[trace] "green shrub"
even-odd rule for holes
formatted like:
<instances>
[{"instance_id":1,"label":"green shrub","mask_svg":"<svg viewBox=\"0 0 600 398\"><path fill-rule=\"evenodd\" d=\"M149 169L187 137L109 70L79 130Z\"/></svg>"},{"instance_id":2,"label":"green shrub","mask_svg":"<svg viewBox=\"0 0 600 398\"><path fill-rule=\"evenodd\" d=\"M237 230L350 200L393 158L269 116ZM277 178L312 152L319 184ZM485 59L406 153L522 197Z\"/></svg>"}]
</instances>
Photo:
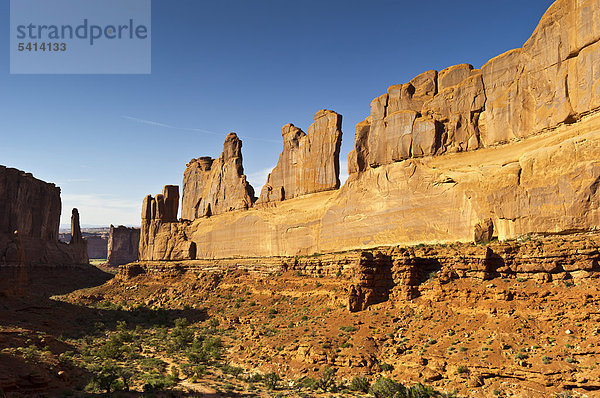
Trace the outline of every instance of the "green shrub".
<instances>
[{"instance_id":1,"label":"green shrub","mask_svg":"<svg viewBox=\"0 0 600 398\"><path fill-rule=\"evenodd\" d=\"M269 390L274 390L276 389L278 384L281 380L280 376L276 373L275 372L271 372L264 375L262 380L266 388L271 389Z\"/></svg>"},{"instance_id":2,"label":"green shrub","mask_svg":"<svg viewBox=\"0 0 600 398\"><path fill-rule=\"evenodd\" d=\"M355 326L343 326L339 328L341 331L350 333L354 332L358 330Z\"/></svg>"},{"instance_id":3,"label":"green shrub","mask_svg":"<svg viewBox=\"0 0 600 398\"><path fill-rule=\"evenodd\" d=\"M544 364L550 364L551 360L551 358L547 356L543 356L541 359Z\"/></svg>"},{"instance_id":4,"label":"green shrub","mask_svg":"<svg viewBox=\"0 0 600 398\"><path fill-rule=\"evenodd\" d=\"M399 383L391 379L384 377L380 377L370 388L370 393L374 395L377 398L398 398L406 396L406 387Z\"/></svg>"},{"instance_id":5,"label":"green shrub","mask_svg":"<svg viewBox=\"0 0 600 398\"><path fill-rule=\"evenodd\" d=\"M364 393L369 393L370 383L366 377L362 376L355 376L352 380L349 386L349 389L353 391L363 392Z\"/></svg>"},{"instance_id":6,"label":"green shrub","mask_svg":"<svg viewBox=\"0 0 600 398\"><path fill-rule=\"evenodd\" d=\"M332 392L336 390L336 385L334 376L335 374L335 370L329 367L325 367L322 374L320 379L318 379L315 386L325 392L331 391Z\"/></svg>"},{"instance_id":7,"label":"green shrub","mask_svg":"<svg viewBox=\"0 0 600 398\"><path fill-rule=\"evenodd\" d=\"M295 384L298 388L306 388L311 390L315 390L318 388L317 385L317 380L313 378L306 376L297 380Z\"/></svg>"},{"instance_id":8,"label":"green shrub","mask_svg":"<svg viewBox=\"0 0 600 398\"><path fill-rule=\"evenodd\" d=\"M193 364L205 363L214 360L220 360L222 353L222 340L218 337L210 336L205 338L200 337L195 339L193 345L185 352L188 358Z\"/></svg>"},{"instance_id":9,"label":"green shrub","mask_svg":"<svg viewBox=\"0 0 600 398\"><path fill-rule=\"evenodd\" d=\"M391 371L393 370L393 366L390 364L386 363L382 363L380 366L381 370L384 371Z\"/></svg>"},{"instance_id":10,"label":"green shrub","mask_svg":"<svg viewBox=\"0 0 600 398\"><path fill-rule=\"evenodd\" d=\"M90 381L87 388L92 390L99 389L106 392L108 394L119 389L123 389L124 382L119 382L121 375L122 369L112 363L108 363L101 366L97 365L93 366L88 369L92 374Z\"/></svg>"}]
</instances>

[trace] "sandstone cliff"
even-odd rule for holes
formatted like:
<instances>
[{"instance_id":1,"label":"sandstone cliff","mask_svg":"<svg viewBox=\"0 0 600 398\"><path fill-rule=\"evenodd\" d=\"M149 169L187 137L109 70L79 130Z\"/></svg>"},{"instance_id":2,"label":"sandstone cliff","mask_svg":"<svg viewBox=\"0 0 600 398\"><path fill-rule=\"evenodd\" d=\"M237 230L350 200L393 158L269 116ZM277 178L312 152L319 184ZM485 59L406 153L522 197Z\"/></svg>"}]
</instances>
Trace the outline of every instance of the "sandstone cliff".
<instances>
[{"instance_id":1,"label":"sandstone cliff","mask_svg":"<svg viewBox=\"0 0 600 398\"><path fill-rule=\"evenodd\" d=\"M75 237L75 241L69 245L59 242L58 237L61 209L60 189L53 184L47 183L35 178L30 174L0 165L0 264L78 264L87 263L86 242L81 239L81 231L77 229L71 231ZM77 217L73 226L79 227L78 212Z\"/></svg>"},{"instance_id":2,"label":"sandstone cliff","mask_svg":"<svg viewBox=\"0 0 600 398\"><path fill-rule=\"evenodd\" d=\"M189 162L184 174L182 200L182 212L181 217L190 221L200 217L220 214L228 211L240 209L248 209L254 202L254 189L246 180L242 164L242 142L235 133L230 133L226 138L221 156L214 160L209 157L200 157Z\"/></svg>"},{"instance_id":3,"label":"sandstone cliff","mask_svg":"<svg viewBox=\"0 0 600 398\"><path fill-rule=\"evenodd\" d=\"M108 243L108 247L107 264L114 266L125 264L135 261L138 259L140 237L140 228L130 228L120 225L122 226L115 227L111 224L110 229Z\"/></svg>"},{"instance_id":4,"label":"sandstone cliff","mask_svg":"<svg viewBox=\"0 0 600 398\"><path fill-rule=\"evenodd\" d=\"M326 110L321 110L314 115L314 123L310 126L307 134L292 124L285 125L282 129L282 136L285 144L277 165L269 175L257 203L264 203L289 199L307 194L331 190L339 188L339 157L342 135L341 128L342 116L332 111Z\"/></svg>"},{"instance_id":5,"label":"sandstone cliff","mask_svg":"<svg viewBox=\"0 0 600 398\"><path fill-rule=\"evenodd\" d=\"M142 217L139 246L139 258L150 260L171 260L191 258L195 258L195 244L192 242L188 242L184 229L185 222L178 223L176 219L179 203L179 191L178 186L167 185L163 189L163 193L153 197L149 195L144 199L142 207Z\"/></svg>"},{"instance_id":6,"label":"sandstone cliff","mask_svg":"<svg viewBox=\"0 0 600 398\"><path fill-rule=\"evenodd\" d=\"M355 149L349 156L350 177L340 189L289 199L288 192L300 192L294 166L299 164L301 142L311 137L290 125L284 127L284 150L258 202L287 199L274 207L262 206L182 223L169 223L153 230L154 247L160 247L160 255L139 257L144 260L170 260L243 257L289 256L332 252L388 245L462 241L486 241L493 237L505 240L531 233L558 233L593 230L600 226L600 195L597 188L600 181L600 88L597 61L600 57L600 0L559 0L552 5L524 46L493 59L478 70L466 64L421 74L408 83L391 86L387 93L371 102L371 116L356 126ZM335 188L332 179L320 180L321 173L311 173L303 182L313 187L326 182L329 189ZM314 130L336 132L339 115L331 113L327 127L316 126ZM305 167L319 169L322 158L309 158ZM329 150L335 146L334 140L324 147ZM182 247L194 250L172 250Z\"/></svg>"},{"instance_id":7,"label":"sandstone cliff","mask_svg":"<svg viewBox=\"0 0 600 398\"><path fill-rule=\"evenodd\" d=\"M387 93L373 100L369 117L356 127L355 150L349 154L349 172L353 173L410 158L470 150L497 145L541 133L564 123L574 123L584 115L600 107L599 71L596 62L600 56L600 3L596 0L561 0L555 2L545 14L531 37L522 48L510 51L489 61L480 70L466 64L453 66L439 72L429 71L418 76L408 83L390 86Z\"/></svg>"}]
</instances>

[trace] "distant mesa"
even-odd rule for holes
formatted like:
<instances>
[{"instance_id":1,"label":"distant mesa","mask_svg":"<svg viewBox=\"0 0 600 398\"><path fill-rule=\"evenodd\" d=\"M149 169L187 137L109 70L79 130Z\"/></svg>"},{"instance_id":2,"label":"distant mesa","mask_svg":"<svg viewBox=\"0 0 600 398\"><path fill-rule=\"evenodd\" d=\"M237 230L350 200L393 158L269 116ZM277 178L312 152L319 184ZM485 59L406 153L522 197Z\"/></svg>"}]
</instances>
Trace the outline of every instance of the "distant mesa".
<instances>
[{"instance_id":1,"label":"distant mesa","mask_svg":"<svg viewBox=\"0 0 600 398\"><path fill-rule=\"evenodd\" d=\"M133 228L122 226L115 227L111 225L108 239L107 260L107 265L113 266L117 266L133 262L138 260L140 235L140 228Z\"/></svg>"}]
</instances>

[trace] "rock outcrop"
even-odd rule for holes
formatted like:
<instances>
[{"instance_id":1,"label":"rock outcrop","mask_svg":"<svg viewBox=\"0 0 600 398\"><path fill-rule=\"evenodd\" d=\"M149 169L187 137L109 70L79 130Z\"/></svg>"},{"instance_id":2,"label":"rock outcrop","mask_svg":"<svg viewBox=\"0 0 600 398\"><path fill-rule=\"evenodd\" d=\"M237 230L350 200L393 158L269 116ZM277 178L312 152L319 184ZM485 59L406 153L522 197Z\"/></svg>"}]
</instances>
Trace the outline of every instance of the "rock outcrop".
<instances>
[{"instance_id":1,"label":"rock outcrop","mask_svg":"<svg viewBox=\"0 0 600 398\"><path fill-rule=\"evenodd\" d=\"M355 152L349 155L349 172L353 173L410 158L478 149L532 136L563 123L572 123L591 111L600 107L600 88L597 82L600 73L594 63L600 56L599 2L595 0L578 1L562 0L554 3L546 13L531 37L522 48L510 51L491 60L478 70L467 64L456 65L438 72L428 71L405 84L391 86L387 93L372 101L370 117L356 127Z\"/></svg>"},{"instance_id":2,"label":"rock outcrop","mask_svg":"<svg viewBox=\"0 0 600 398\"><path fill-rule=\"evenodd\" d=\"M87 242L88 246L88 257L91 259L107 259L107 253L108 239L105 234L89 233L84 233L84 238Z\"/></svg>"},{"instance_id":3,"label":"rock outcrop","mask_svg":"<svg viewBox=\"0 0 600 398\"><path fill-rule=\"evenodd\" d=\"M182 260L195 258L195 243L188 241L187 236L184 230L185 222L177 223L176 216L178 211L179 199L179 190L178 186L168 185L163 188L163 193L153 197L149 195L144 199L142 207L142 220L140 232L139 249L139 255L140 259L152 260Z\"/></svg>"},{"instance_id":4,"label":"rock outcrop","mask_svg":"<svg viewBox=\"0 0 600 398\"><path fill-rule=\"evenodd\" d=\"M108 247L107 264L113 266L123 265L138 260L140 237L140 228L129 228L121 225L117 227L111 225L110 228L108 243Z\"/></svg>"},{"instance_id":5,"label":"rock outcrop","mask_svg":"<svg viewBox=\"0 0 600 398\"><path fill-rule=\"evenodd\" d=\"M332 111L326 110L319 110L314 117L314 123L310 126L307 134L292 124L286 124L282 129L282 134L284 146L277 165L269 175L257 203L263 203L280 201L312 193L336 189L340 187L339 174L339 157L342 135L341 128L342 116Z\"/></svg>"},{"instance_id":6,"label":"rock outcrop","mask_svg":"<svg viewBox=\"0 0 600 398\"><path fill-rule=\"evenodd\" d=\"M216 159L205 157L194 159L188 163L184 174L182 200L182 218L188 220L220 214L231 210L248 209L254 203L254 188L247 182L242 163L242 142L235 133L229 133L226 138L221 156Z\"/></svg>"},{"instance_id":7,"label":"rock outcrop","mask_svg":"<svg viewBox=\"0 0 600 398\"><path fill-rule=\"evenodd\" d=\"M72 249L73 256L75 263L80 264L89 264L87 241L83 237L81 230L80 223L80 219L78 209L72 209L71 224L71 239L68 246Z\"/></svg>"},{"instance_id":8,"label":"rock outcrop","mask_svg":"<svg viewBox=\"0 0 600 398\"><path fill-rule=\"evenodd\" d=\"M66 265L87 263L87 254L82 253L82 247L85 247L85 241L81 240L81 231L72 231L77 235L77 242L69 245L58 241L58 236L61 211L60 189L54 185L34 178L31 174L0 165L0 264L9 264L34 265L43 264Z\"/></svg>"},{"instance_id":9,"label":"rock outcrop","mask_svg":"<svg viewBox=\"0 0 600 398\"><path fill-rule=\"evenodd\" d=\"M356 126L355 149L349 156L349 179L340 189L334 189L337 174L313 172L335 157L340 116L332 112L320 111L309 135L290 125L284 127L284 150L257 203L261 204L284 199L275 206L256 206L250 211L231 212L190 222L170 223L154 231L154 247L160 248L150 256L140 253L141 260L168 260L307 255L392 245L499 239L511 239L531 233L563 233L593 230L600 227L600 160L600 88L597 63L600 53L600 0L559 0L552 5L527 43L520 49L511 51L491 60L480 69L464 64L421 74L408 83L390 87L387 93L371 102L371 116ZM321 130L328 139L316 145L310 136ZM306 157L303 142L310 142L310 156ZM310 170L304 179L297 177L303 168ZM314 148L322 148L322 153L314 157Z\"/></svg>"}]
</instances>

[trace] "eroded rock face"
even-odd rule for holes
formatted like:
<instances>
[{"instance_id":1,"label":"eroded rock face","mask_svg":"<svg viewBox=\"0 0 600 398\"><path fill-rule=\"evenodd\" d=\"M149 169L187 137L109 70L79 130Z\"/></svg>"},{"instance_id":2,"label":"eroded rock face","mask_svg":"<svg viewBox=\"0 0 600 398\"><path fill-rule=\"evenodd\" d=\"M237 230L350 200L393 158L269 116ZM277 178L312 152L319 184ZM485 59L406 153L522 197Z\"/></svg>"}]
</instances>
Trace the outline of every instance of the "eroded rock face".
<instances>
[{"instance_id":1,"label":"eroded rock face","mask_svg":"<svg viewBox=\"0 0 600 398\"><path fill-rule=\"evenodd\" d=\"M326 110L321 110L314 115L314 123L310 126L307 134L292 124L283 125L282 132L284 146L277 165L269 175L258 200L258 204L281 201L308 194L330 190L339 188L339 156L342 134L341 130L342 116L332 111Z\"/></svg>"},{"instance_id":2,"label":"eroded rock face","mask_svg":"<svg viewBox=\"0 0 600 398\"><path fill-rule=\"evenodd\" d=\"M126 264L137 260L139 252L140 232L140 228L130 228L120 225L122 226L115 227L111 224L109 234L107 264L114 266ZM170 210L175 210L175 215L177 211L177 208Z\"/></svg>"},{"instance_id":3,"label":"eroded rock face","mask_svg":"<svg viewBox=\"0 0 600 398\"><path fill-rule=\"evenodd\" d=\"M72 209L71 224L71 239L69 243L69 247L72 248L73 256L75 263L80 264L85 264L89 263L87 241L83 238L80 225L80 219L78 209Z\"/></svg>"},{"instance_id":4,"label":"eroded rock face","mask_svg":"<svg viewBox=\"0 0 600 398\"><path fill-rule=\"evenodd\" d=\"M60 189L53 184L46 183L35 178L30 174L18 170L0 166L0 233L12 235L15 230L19 231L20 238L32 238L47 241L53 241L58 239L58 232L60 221L61 208Z\"/></svg>"},{"instance_id":5,"label":"eroded rock face","mask_svg":"<svg viewBox=\"0 0 600 398\"><path fill-rule=\"evenodd\" d=\"M58 241L61 208L60 189L53 184L36 179L29 173L14 169L0 166L0 263L24 264L43 264L66 265L88 263L87 254L80 253L86 242L81 237L81 230L77 236L77 229L73 231L76 235L77 244L69 245ZM77 228L79 224L77 211L75 222Z\"/></svg>"},{"instance_id":6,"label":"eroded rock face","mask_svg":"<svg viewBox=\"0 0 600 398\"><path fill-rule=\"evenodd\" d=\"M474 243L483 243L490 242L492 239L494 230L493 220L489 218L476 224L474 228Z\"/></svg>"},{"instance_id":7,"label":"eroded rock face","mask_svg":"<svg viewBox=\"0 0 600 398\"><path fill-rule=\"evenodd\" d=\"M247 182L242 163L242 142L235 133L230 133L226 138L221 156L214 160L209 157L201 157L188 162L184 175L182 201L182 218L189 220L223 213L231 210L248 209L254 203L254 188Z\"/></svg>"},{"instance_id":8,"label":"eroded rock face","mask_svg":"<svg viewBox=\"0 0 600 398\"><path fill-rule=\"evenodd\" d=\"M139 258L147 260L187 260L195 258L195 243L188 241L187 236L184 231L185 222L179 223L172 217L178 213L178 205L179 193L178 186L168 185L163 188L163 193L155 196L147 195L144 199L142 206L142 218L139 242Z\"/></svg>"},{"instance_id":9,"label":"eroded rock face","mask_svg":"<svg viewBox=\"0 0 600 398\"><path fill-rule=\"evenodd\" d=\"M449 152L469 151L534 135L563 123L571 123L590 111L600 107L600 69L594 61L600 57L599 0L562 0L555 2L545 14L531 37L522 48L510 51L491 60L478 70L467 64L454 65L439 72L429 71L404 84L391 86L386 94L372 101L370 117L356 127L355 152L349 157L349 172L353 173L414 157L437 155Z\"/></svg>"},{"instance_id":10,"label":"eroded rock face","mask_svg":"<svg viewBox=\"0 0 600 398\"><path fill-rule=\"evenodd\" d=\"M546 13L531 38L521 49L510 51L490 61L479 70L463 63L443 70L425 72L406 84L391 86L387 93L372 101L370 117L356 126L355 149L349 155L349 177L342 189L336 190L337 176L327 162L336 162L340 116L330 111L319 111L308 134L292 125L283 126L284 150L259 199L260 204L278 202L277 206L258 206L251 211L181 223L169 223L153 227L153 253L141 258L174 260L188 258L210 259L241 257L298 256L391 245L483 240L497 236L500 241L532 233L557 233L575 230L592 230L600 227L600 162L600 98L597 63L600 34L600 0L558 0ZM409 279L408 261L395 265L398 273ZM203 171L215 167L207 161Z\"/></svg>"}]
</instances>

